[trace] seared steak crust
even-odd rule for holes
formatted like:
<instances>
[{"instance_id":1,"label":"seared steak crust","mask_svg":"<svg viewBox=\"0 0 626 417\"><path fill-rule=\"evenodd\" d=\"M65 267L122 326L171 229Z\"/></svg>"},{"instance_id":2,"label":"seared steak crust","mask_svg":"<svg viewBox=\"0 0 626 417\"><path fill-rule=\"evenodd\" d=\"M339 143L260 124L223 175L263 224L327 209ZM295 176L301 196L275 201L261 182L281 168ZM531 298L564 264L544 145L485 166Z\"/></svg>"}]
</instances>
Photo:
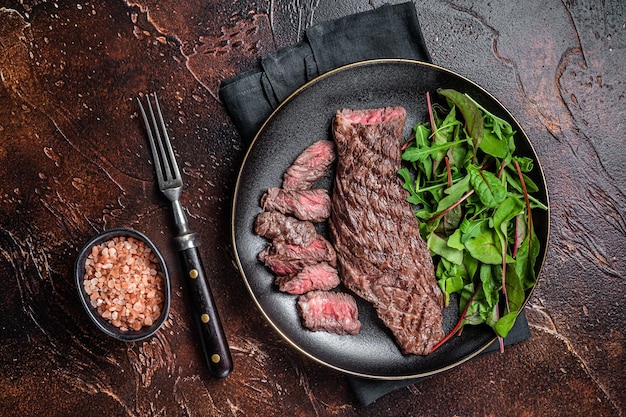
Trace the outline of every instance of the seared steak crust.
<instances>
[{"instance_id":1,"label":"seared steak crust","mask_svg":"<svg viewBox=\"0 0 626 417\"><path fill-rule=\"evenodd\" d=\"M335 150L335 145L333 141L325 140L319 140L306 148L286 171L283 177L283 184L282 188L286 190L303 190L310 189L315 182L323 177L329 170L336 157Z\"/></svg>"},{"instance_id":2,"label":"seared steak crust","mask_svg":"<svg viewBox=\"0 0 626 417\"><path fill-rule=\"evenodd\" d=\"M272 187L267 190L265 194L261 197L261 206L264 211L277 211L283 214L292 214L299 219L304 221L319 222L326 220L330 214L330 198L326 189L291 190L285 190L281 188Z\"/></svg>"},{"instance_id":3,"label":"seared steak crust","mask_svg":"<svg viewBox=\"0 0 626 417\"><path fill-rule=\"evenodd\" d=\"M280 237L273 240L267 247L267 254L272 255L279 255L285 259L306 261L310 264L321 262L327 262L332 266L336 266L336 254L334 249L330 242L321 235L317 234L316 238L309 244L305 246L294 244L290 244Z\"/></svg>"},{"instance_id":4,"label":"seared steak crust","mask_svg":"<svg viewBox=\"0 0 626 417\"><path fill-rule=\"evenodd\" d=\"M332 125L338 158L329 223L331 238L335 248L344 285L374 305L378 315L394 335L403 353L428 354L432 348L444 335L442 327L442 295L435 278L433 264L429 251L419 233L419 226L397 174L400 164L402 133L407 113L401 106L381 109L338 111Z\"/></svg>"},{"instance_id":5,"label":"seared steak crust","mask_svg":"<svg viewBox=\"0 0 626 417\"><path fill-rule=\"evenodd\" d=\"M275 239L282 236L286 242L297 245L306 246L312 243L317 236L317 232L313 223L299 220L294 217L284 215L277 211L263 211L257 217L255 223L255 232L261 236L271 239Z\"/></svg>"},{"instance_id":6,"label":"seared steak crust","mask_svg":"<svg viewBox=\"0 0 626 417\"><path fill-rule=\"evenodd\" d=\"M313 265L307 265L299 273L283 276L277 276L274 283L278 286L280 291L292 294L302 294L314 290L323 290L327 291L336 287L340 284L340 280L337 269L326 262L320 262Z\"/></svg>"}]
</instances>

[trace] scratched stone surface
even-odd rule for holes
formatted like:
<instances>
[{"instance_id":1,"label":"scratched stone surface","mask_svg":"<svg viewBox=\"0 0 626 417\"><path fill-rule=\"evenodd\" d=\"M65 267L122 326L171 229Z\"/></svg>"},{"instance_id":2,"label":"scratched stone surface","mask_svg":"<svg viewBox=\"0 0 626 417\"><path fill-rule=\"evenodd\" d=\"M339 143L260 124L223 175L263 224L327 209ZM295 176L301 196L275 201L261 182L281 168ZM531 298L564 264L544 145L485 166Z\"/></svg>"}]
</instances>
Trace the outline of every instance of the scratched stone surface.
<instances>
[{"instance_id":1,"label":"scratched stone surface","mask_svg":"<svg viewBox=\"0 0 626 417\"><path fill-rule=\"evenodd\" d=\"M532 140L546 174L551 204L551 234L547 257L539 283L526 309L533 338L498 354L489 355L389 394L368 407L359 407L344 376L301 356L276 334L257 311L236 268L230 240L230 210L236 178L245 150L218 97L219 82L254 66L263 54L301 40L306 28L318 22L383 5L381 0L168 1L74 0L2 0L0 10L0 416L255 416L259 415L330 416L624 416L626 408L625 330L626 314L626 158L623 149L626 114L626 7L621 0L539 0L499 2L434 0L414 3L433 62L456 71L486 87L515 115ZM162 250L174 277L173 308L165 326L154 338L125 345L99 334L83 313L72 279L73 262L79 249L96 232L118 226L132 227L148 234ZM158 90L186 183L183 201L193 227L198 231L205 264L227 332L236 367L232 375L222 381L211 378L203 366L173 243L169 207L156 190L150 156L134 99L140 92Z\"/></svg>"}]
</instances>

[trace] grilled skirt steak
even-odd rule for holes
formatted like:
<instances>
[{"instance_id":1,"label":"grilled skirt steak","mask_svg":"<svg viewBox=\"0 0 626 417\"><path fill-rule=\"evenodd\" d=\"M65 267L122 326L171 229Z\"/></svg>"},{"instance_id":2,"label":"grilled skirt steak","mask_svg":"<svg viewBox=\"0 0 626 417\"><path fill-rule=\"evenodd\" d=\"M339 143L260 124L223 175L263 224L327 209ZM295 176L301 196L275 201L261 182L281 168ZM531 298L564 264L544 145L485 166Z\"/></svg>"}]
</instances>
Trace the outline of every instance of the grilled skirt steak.
<instances>
[{"instance_id":1,"label":"grilled skirt steak","mask_svg":"<svg viewBox=\"0 0 626 417\"><path fill-rule=\"evenodd\" d=\"M313 331L325 331L342 335L349 334L357 334L361 328L361 324L358 318L358 312L355 299L350 295L345 293L324 291L312 291L298 297L297 305L303 321L303 325Z\"/></svg>"},{"instance_id":2,"label":"grilled skirt steak","mask_svg":"<svg viewBox=\"0 0 626 417\"><path fill-rule=\"evenodd\" d=\"M419 226L397 174L401 159L402 132L407 112L399 106L380 109L362 110L339 110L333 122L333 131L338 156L329 227L344 285L366 300L372 303L382 321L392 332L403 353L423 355L428 354L436 343L444 337L442 326L442 295L435 278L433 264L429 251L419 233Z\"/></svg>"}]
</instances>

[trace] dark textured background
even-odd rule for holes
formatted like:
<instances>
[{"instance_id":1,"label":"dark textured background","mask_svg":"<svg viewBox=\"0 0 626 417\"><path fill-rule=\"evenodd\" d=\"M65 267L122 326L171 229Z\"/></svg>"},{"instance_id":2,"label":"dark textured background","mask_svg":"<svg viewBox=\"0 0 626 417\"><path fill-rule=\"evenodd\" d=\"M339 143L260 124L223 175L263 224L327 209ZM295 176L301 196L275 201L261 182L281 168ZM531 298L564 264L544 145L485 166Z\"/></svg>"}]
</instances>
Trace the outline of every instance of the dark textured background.
<instances>
[{"instance_id":1,"label":"dark textured background","mask_svg":"<svg viewBox=\"0 0 626 417\"><path fill-rule=\"evenodd\" d=\"M126 415L131 416L254 416L258 415L381 416L624 416L626 408L625 336L626 312L626 158L623 149L626 114L626 8L621 1L415 1L416 9L433 62L464 74L490 91L515 115L532 140L545 171L551 198L551 238L541 280L526 310L534 338L398 391L365 408L358 408L344 377L299 355L270 329L256 310L235 267L230 240L230 208L236 174L245 150L217 95L220 81L253 66L261 55L299 40L305 28L318 22L382 5L381 1L290 0L280 1L88 1L2 0L0 10L0 416ZM187 184L183 202L202 242L202 251L233 352L236 369L226 380L212 380L203 366L181 282L174 277L174 300L168 325L152 339L125 345L99 334L83 314L70 273L79 247L99 230L120 226L133 227L149 235L163 251L175 277L179 268L171 237L169 206L157 193L148 149L133 97L149 90L158 90Z\"/></svg>"}]
</instances>

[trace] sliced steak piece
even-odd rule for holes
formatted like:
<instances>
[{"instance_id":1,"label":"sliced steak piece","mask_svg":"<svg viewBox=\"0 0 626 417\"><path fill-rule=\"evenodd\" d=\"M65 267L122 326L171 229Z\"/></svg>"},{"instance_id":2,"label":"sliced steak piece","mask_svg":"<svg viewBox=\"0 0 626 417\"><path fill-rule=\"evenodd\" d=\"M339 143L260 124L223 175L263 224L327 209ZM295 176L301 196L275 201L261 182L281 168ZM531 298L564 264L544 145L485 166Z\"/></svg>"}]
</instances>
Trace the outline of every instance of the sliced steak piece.
<instances>
[{"instance_id":1,"label":"sliced steak piece","mask_svg":"<svg viewBox=\"0 0 626 417\"><path fill-rule=\"evenodd\" d=\"M287 243L281 236L275 239L259 254L259 258L264 262L270 257L273 259L296 260L301 261L305 265L311 265L320 262L326 262L335 267L337 263L336 253L331 243L322 236L318 234L314 240L309 245L303 246Z\"/></svg>"},{"instance_id":2,"label":"sliced steak piece","mask_svg":"<svg viewBox=\"0 0 626 417\"><path fill-rule=\"evenodd\" d=\"M301 153L290 167L285 172L283 178L283 184L282 188L288 190L305 190L310 188L314 183L325 175L336 158L335 145L333 141L325 140L319 140L308 147Z\"/></svg>"},{"instance_id":3,"label":"sliced steak piece","mask_svg":"<svg viewBox=\"0 0 626 417\"><path fill-rule=\"evenodd\" d=\"M289 259L281 255L271 253L271 245L268 245L265 249L258 254L258 259L262 262L274 273L279 276L296 274L308 265L314 264L311 261L299 259Z\"/></svg>"},{"instance_id":4,"label":"sliced steak piece","mask_svg":"<svg viewBox=\"0 0 626 417\"><path fill-rule=\"evenodd\" d=\"M326 262L335 267L337 263L336 253L331 243L321 235L317 234L315 238L310 244L303 246L288 243L281 237L274 239L271 243L271 253L280 255L288 259L301 259L312 263L321 262Z\"/></svg>"},{"instance_id":5,"label":"sliced steak piece","mask_svg":"<svg viewBox=\"0 0 626 417\"><path fill-rule=\"evenodd\" d=\"M325 262L321 262L316 264L306 266L298 273L286 276L277 276L274 283L278 286L280 291L292 294L300 295L313 290L330 290L336 287L340 284L340 280L337 269Z\"/></svg>"},{"instance_id":6,"label":"sliced steak piece","mask_svg":"<svg viewBox=\"0 0 626 417\"><path fill-rule=\"evenodd\" d=\"M312 265L321 262L325 262L334 267L337 265L337 260L336 253L331 243L321 235L317 234L315 238L310 244L303 246L287 243L284 238L278 237L268 244L264 250L259 253L258 259L265 263L272 271L278 275L291 275L301 271L305 266Z\"/></svg>"},{"instance_id":7,"label":"sliced steak piece","mask_svg":"<svg viewBox=\"0 0 626 417\"><path fill-rule=\"evenodd\" d=\"M292 214L301 220L307 221L318 222L326 220L330 214L330 197L326 189L296 190L284 190L280 188L269 188L261 199L261 206L264 211L278 211L283 214Z\"/></svg>"},{"instance_id":8,"label":"sliced steak piece","mask_svg":"<svg viewBox=\"0 0 626 417\"><path fill-rule=\"evenodd\" d=\"M381 109L338 111L333 122L333 130L338 155L336 176L332 200L332 214L329 220L330 235L336 251L343 284L366 300L372 303L382 321L391 331L404 354L428 354L436 343L443 338L442 319L443 299L436 280L431 255L419 232L419 225L396 173L400 166L402 134L406 113L401 106Z\"/></svg>"},{"instance_id":9,"label":"sliced steak piece","mask_svg":"<svg viewBox=\"0 0 626 417\"><path fill-rule=\"evenodd\" d=\"M282 236L286 242L302 246L308 245L316 238L317 234L314 224L308 221L302 221L291 216L287 216L277 211L261 212L257 217L255 224L255 232L261 236L270 239L275 239Z\"/></svg>"},{"instance_id":10,"label":"sliced steak piece","mask_svg":"<svg viewBox=\"0 0 626 417\"><path fill-rule=\"evenodd\" d=\"M315 331L324 331L343 335L350 334L354 335L358 333L361 327L361 323L358 319L358 312L355 299L350 295L345 293L324 291L312 291L298 297L297 305L303 321L303 325L309 329Z\"/></svg>"}]
</instances>

